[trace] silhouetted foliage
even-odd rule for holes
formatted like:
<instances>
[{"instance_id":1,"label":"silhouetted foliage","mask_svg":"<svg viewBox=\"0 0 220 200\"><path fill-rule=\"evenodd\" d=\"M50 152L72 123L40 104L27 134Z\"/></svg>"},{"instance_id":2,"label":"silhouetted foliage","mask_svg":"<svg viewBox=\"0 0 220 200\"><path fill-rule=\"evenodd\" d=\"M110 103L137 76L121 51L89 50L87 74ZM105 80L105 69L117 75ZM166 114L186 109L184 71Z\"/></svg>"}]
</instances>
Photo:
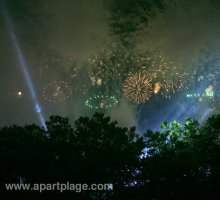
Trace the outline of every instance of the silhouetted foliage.
<instances>
[{"instance_id":1,"label":"silhouetted foliage","mask_svg":"<svg viewBox=\"0 0 220 200\"><path fill-rule=\"evenodd\" d=\"M43 195L48 198L67 199L71 198L78 199L190 199L218 199L218 181L220 177L220 115L215 115L209 118L201 127L198 122L190 118L183 125L176 121L169 123L165 121L161 125L161 132L154 132L149 130L141 137L135 133L135 127L129 128L122 128L117 126L117 122L113 121L108 117L101 113L95 113L92 118L82 117L75 121L74 126L70 124L68 118L64 118L59 116L51 116L49 121L46 122L47 130L35 125L16 126L16 125L0 128L0 150L1 168L0 173L1 195L23 195L31 199L41 199L42 194L36 191L5 191L5 183L54 183L58 182L63 183L85 183L89 184L110 183L114 184L113 190L105 191L84 191L80 193L65 191L61 193L58 191L44 191Z\"/></svg>"}]
</instances>

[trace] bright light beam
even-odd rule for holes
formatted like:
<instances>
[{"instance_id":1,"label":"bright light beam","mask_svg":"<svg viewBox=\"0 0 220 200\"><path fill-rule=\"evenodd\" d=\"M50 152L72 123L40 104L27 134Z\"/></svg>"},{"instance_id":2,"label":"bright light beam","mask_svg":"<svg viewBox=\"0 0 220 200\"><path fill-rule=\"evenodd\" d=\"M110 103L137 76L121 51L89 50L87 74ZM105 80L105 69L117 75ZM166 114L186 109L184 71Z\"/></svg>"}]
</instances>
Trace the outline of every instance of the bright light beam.
<instances>
[{"instance_id":1,"label":"bright light beam","mask_svg":"<svg viewBox=\"0 0 220 200\"><path fill-rule=\"evenodd\" d=\"M13 46L15 50L17 58L20 64L21 68L23 74L33 101L34 105L35 111L37 114L42 126L46 129L45 120L41 110L41 108L38 102L36 95L31 79L28 69L29 67L25 60L24 55L23 57L22 51L20 47L15 34L13 28L12 22L10 17L6 10L3 2L2 10L4 18L5 18L7 28L12 41Z\"/></svg>"}]
</instances>

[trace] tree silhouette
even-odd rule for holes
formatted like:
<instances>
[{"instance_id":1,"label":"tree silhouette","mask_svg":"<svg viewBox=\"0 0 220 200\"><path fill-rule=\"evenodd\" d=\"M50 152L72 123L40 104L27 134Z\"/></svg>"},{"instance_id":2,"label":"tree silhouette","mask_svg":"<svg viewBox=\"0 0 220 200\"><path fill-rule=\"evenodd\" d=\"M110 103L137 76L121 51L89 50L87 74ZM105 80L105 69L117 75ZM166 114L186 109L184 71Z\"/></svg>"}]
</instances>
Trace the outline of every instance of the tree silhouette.
<instances>
[{"instance_id":1,"label":"tree silhouette","mask_svg":"<svg viewBox=\"0 0 220 200\"><path fill-rule=\"evenodd\" d=\"M22 127L16 125L0 128L0 158L1 162L0 175L0 179L1 195L5 194L10 195L14 198L20 195L33 199L41 199L40 192L26 191L5 191L5 183L66 183L67 181L71 183L85 183L89 184L96 183L112 183L114 190L104 191L83 191L79 193L67 191L61 193L58 191L52 191L44 192L44 196L50 198L67 199L71 198L78 199L171 199L189 199L192 197L195 199L218 199L219 194L218 185L218 181L220 177L220 169L219 165L220 161L220 115L215 115L211 117L201 126L196 120L190 118L183 124L176 121L170 122L165 121L161 123L161 132L154 132L148 129L142 138L135 133L135 127L129 128L124 128L117 126L117 122L112 120L108 117L101 113L95 113L91 118L85 117L81 117L71 126L68 119L58 116L51 116L49 121L46 122L47 130L35 125L26 125Z\"/></svg>"}]
</instances>

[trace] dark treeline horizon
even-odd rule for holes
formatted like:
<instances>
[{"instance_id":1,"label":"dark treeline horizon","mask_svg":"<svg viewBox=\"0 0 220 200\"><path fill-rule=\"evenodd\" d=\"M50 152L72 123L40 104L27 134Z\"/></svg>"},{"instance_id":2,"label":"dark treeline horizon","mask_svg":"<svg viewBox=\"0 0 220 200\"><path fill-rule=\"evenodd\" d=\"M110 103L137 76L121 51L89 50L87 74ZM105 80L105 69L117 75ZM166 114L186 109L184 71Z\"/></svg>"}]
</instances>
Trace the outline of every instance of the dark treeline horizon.
<instances>
[{"instance_id":1,"label":"dark treeline horizon","mask_svg":"<svg viewBox=\"0 0 220 200\"><path fill-rule=\"evenodd\" d=\"M91 117L81 117L75 121L73 125L69 124L69 119L61 116L52 116L46 123L47 130L34 124L22 126L13 125L0 127L0 180L1 196L6 195L12 197L24 196L30 199L40 199L43 197L58 199L67 199L71 198L78 199L147 199L151 200L156 199L218 199L219 196L218 183L220 176L220 115L214 115L207 119L205 123L201 125L195 119L189 118L182 124L176 121L170 122L165 121L161 123L160 131L156 131L148 130L141 136L136 133L135 127L119 127L116 121L112 121L110 117L106 116L102 113L96 113ZM29 184L44 183L58 183L56 182L64 183L68 182L72 183L91 184L109 183L113 184L113 190L105 191L83 191L79 193L72 191L49 191L45 190L41 193L37 191L6 191L5 184L10 183L25 183Z\"/></svg>"}]
</instances>

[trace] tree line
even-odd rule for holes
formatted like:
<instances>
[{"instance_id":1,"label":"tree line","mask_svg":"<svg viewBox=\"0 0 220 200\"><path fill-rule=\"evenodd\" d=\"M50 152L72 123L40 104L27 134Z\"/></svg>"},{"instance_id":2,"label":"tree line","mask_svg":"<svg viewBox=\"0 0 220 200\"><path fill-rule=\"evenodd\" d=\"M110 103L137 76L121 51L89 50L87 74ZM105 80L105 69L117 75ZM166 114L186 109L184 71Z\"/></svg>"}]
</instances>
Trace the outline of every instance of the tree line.
<instances>
[{"instance_id":1,"label":"tree line","mask_svg":"<svg viewBox=\"0 0 220 200\"><path fill-rule=\"evenodd\" d=\"M177 121L169 122L166 121L162 122L160 131L156 131L148 130L141 136L136 133L135 127L128 128L118 126L116 121L112 121L109 117L101 113L95 113L91 118L85 117L81 117L71 125L67 117L55 116L51 116L49 120L46 124L47 129L34 125L16 126L18 125L0 127L0 191L1 196L7 195L17 197L20 195L30 199L41 199L42 196L55 199L136 199L140 200L173 199L218 199L219 195L220 165L220 115L214 115L201 125L195 120L191 118L187 119L183 125ZM68 191L61 192L57 191L44 191L40 193L36 191L6 191L5 186L6 183L55 183L57 182L64 183L68 182L73 183L83 183L92 184L109 183L113 184L113 190L101 191L83 191L79 193Z\"/></svg>"}]
</instances>

